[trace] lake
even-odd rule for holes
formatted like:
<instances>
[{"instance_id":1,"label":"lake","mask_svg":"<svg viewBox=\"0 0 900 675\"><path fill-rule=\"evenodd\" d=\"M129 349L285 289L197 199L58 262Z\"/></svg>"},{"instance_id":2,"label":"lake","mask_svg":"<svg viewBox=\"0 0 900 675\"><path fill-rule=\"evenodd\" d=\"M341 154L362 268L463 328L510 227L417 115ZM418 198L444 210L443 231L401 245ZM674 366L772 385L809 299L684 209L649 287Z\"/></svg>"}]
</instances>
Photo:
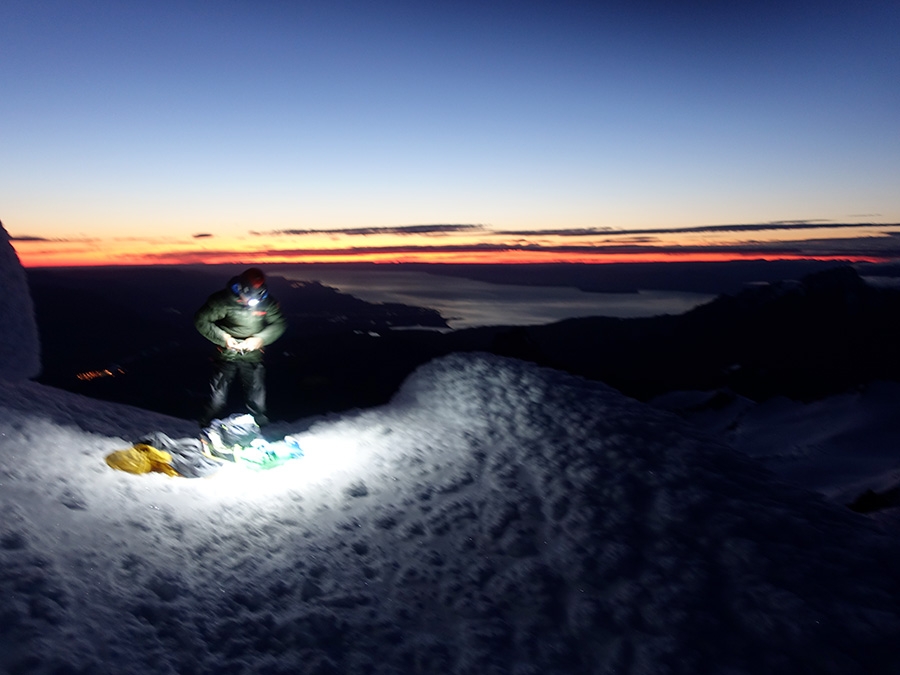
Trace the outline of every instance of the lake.
<instances>
[{"instance_id":1,"label":"lake","mask_svg":"<svg viewBox=\"0 0 900 675\"><path fill-rule=\"evenodd\" d=\"M603 293L585 292L575 288L495 284L455 277L416 271L389 270L305 269L292 270L288 268L278 270L277 274L293 281L317 281L368 302L381 303L400 303L435 309L445 318L451 328L457 329L491 325L539 325L576 317L597 316L630 318L683 313L714 299L714 295L676 291L644 290L634 293Z\"/></svg>"}]
</instances>

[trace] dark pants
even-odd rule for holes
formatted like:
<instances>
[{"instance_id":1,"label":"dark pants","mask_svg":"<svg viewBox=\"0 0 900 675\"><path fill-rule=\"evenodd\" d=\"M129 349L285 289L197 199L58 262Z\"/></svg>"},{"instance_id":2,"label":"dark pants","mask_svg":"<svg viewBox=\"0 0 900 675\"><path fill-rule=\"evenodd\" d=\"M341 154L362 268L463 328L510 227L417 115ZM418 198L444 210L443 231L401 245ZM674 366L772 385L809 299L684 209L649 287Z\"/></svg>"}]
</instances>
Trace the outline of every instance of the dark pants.
<instances>
[{"instance_id":1,"label":"dark pants","mask_svg":"<svg viewBox=\"0 0 900 675\"><path fill-rule=\"evenodd\" d=\"M264 424L268 422L266 415L265 370L263 362L232 361L216 360L215 365L215 371L210 382L210 400L201 423L205 426L213 419L220 418L227 405L229 391L232 383L236 377L240 378L246 407L256 420L258 424Z\"/></svg>"}]
</instances>

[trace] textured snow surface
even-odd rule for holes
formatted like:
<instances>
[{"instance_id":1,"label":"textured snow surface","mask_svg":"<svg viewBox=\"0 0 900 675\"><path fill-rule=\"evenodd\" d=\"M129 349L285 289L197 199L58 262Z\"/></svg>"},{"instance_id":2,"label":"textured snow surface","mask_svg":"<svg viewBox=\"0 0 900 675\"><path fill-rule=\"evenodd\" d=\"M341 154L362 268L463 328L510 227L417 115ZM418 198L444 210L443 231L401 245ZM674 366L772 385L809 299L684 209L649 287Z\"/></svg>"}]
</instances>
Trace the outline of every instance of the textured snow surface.
<instances>
[{"instance_id":1,"label":"textured snow surface","mask_svg":"<svg viewBox=\"0 0 900 675\"><path fill-rule=\"evenodd\" d=\"M0 594L5 599L0 638L0 670L50 673L67 662L74 672L203 673L257 672L362 673L885 673L900 653L897 552L865 519L777 481L766 469L683 426L677 418L625 398L609 388L507 359L459 354L431 363L415 373L390 405L296 429L308 456L293 465L262 473L231 471L196 480L113 472L102 461L107 452L127 446L148 427L178 435L185 422L75 397L30 383L0 388L0 510ZM118 408L121 436L110 435L111 413Z\"/></svg>"}]
</instances>

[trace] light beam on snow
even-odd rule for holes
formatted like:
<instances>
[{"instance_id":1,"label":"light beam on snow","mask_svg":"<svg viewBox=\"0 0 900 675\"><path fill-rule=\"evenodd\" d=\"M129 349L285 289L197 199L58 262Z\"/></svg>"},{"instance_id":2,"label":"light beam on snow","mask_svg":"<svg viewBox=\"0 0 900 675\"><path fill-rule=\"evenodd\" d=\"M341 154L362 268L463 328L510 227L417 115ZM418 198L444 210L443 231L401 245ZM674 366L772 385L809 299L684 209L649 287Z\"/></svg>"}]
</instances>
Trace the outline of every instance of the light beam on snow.
<instances>
[{"instance_id":1,"label":"light beam on snow","mask_svg":"<svg viewBox=\"0 0 900 675\"><path fill-rule=\"evenodd\" d=\"M320 478L336 472L348 470L352 467L357 466L361 457L361 450L357 441L342 434L327 430L312 432L305 435L294 435L304 453L304 457L292 463L310 477Z\"/></svg>"},{"instance_id":2,"label":"light beam on snow","mask_svg":"<svg viewBox=\"0 0 900 675\"><path fill-rule=\"evenodd\" d=\"M259 471L241 464L227 464L209 479L202 480L203 490L217 497L268 498L287 491L299 489L309 489L341 474L364 472L361 452L358 442L346 435L327 430L294 435L304 452L303 457L288 462L282 466Z\"/></svg>"}]
</instances>

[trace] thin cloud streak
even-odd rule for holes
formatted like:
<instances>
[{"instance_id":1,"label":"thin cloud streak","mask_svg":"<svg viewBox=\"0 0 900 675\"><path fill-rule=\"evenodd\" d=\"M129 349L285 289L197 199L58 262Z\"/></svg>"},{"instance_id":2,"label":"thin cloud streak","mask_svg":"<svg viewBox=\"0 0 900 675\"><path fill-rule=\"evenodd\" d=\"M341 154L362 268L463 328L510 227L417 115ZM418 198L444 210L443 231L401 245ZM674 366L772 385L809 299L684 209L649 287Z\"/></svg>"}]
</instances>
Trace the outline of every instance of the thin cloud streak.
<instances>
[{"instance_id":1,"label":"thin cloud streak","mask_svg":"<svg viewBox=\"0 0 900 675\"><path fill-rule=\"evenodd\" d=\"M871 227L900 227L900 223L877 224L869 223L833 223L826 221L803 220L799 221L781 221L769 223L712 225L677 228L656 228L617 230L602 228L552 229L538 230L498 230L494 234L512 236L553 236L568 237L591 236L619 236L665 234L675 234L768 231L791 231L815 229L841 229Z\"/></svg>"},{"instance_id":2,"label":"thin cloud streak","mask_svg":"<svg viewBox=\"0 0 900 675\"><path fill-rule=\"evenodd\" d=\"M56 238L36 236L26 235L9 235L9 240L13 242L32 242L52 244L67 244L96 243L103 240L98 237L66 238Z\"/></svg>"},{"instance_id":3,"label":"thin cloud streak","mask_svg":"<svg viewBox=\"0 0 900 675\"><path fill-rule=\"evenodd\" d=\"M265 232L251 231L250 235L261 236L291 236L324 235L368 236L377 235L395 235L399 236L420 235L435 235L484 232L488 231L483 225L475 224L432 224L428 225L393 226L379 227L328 229L295 229L277 230Z\"/></svg>"},{"instance_id":4,"label":"thin cloud streak","mask_svg":"<svg viewBox=\"0 0 900 675\"><path fill-rule=\"evenodd\" d=\"M367 256L414 255L426 259L430 256L445 254L505 254L518 252L581 257L633 256L658 256L661 260L671 256L716 254L743 257L756 254L762 257L806 257L900 258L900 244L895 237L863 237L854 239L820 239L789 242L752 242L716 245L640 245L636 244L588 245L549 245L534 243L488 243L433 245L404 245L319 248L263 249L238 251L216 250L146 254L139 257L145 260L160 260L189 257L197 260L230 258L239 259L300 259L318 257L363 258Z\"/></svg>"}]
</instances>

